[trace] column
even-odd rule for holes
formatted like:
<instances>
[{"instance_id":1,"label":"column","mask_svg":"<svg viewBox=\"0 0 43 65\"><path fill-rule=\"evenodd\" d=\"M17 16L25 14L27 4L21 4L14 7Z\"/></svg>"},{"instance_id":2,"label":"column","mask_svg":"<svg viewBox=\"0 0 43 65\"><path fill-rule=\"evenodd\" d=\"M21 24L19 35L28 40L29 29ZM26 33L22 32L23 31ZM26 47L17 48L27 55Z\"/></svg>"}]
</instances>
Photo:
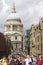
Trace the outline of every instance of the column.
<instances>
[{"instance_id":1,"label":"column","mask_svg":"<svg viewBox=\"0 0 43 65\"><path fill-rule=\"evenodd\" d=\"M13 28L11 24L11 30L12 32L12 28Z\"/></svg>"},{"instance_id":2,"label":"column","mask_svg":"<svg viewBox=\"0 0 43 65\"><path fill-rule=\"evenodd\" d=\"M5 31L7 30L6 26L4 27Z\"/></svg>"}]
</instances>

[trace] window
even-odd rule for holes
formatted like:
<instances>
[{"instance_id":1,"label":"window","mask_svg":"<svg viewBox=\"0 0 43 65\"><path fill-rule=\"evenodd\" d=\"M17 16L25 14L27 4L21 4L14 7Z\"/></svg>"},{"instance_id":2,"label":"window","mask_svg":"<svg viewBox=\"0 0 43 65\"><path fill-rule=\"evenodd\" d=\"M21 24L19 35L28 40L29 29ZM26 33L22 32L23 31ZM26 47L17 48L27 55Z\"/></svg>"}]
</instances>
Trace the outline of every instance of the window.
<instances>
[{"instance_id":1,"label":"window","mask_svg":"<svg viewBox=\"0 0 43 65\"><path fill-rule=\"evenodd\" d=\"M17 36L15 36L16 41L17 40Z\"/></svg>"},{"instance_id":2,"label":"window","mask_svg":"<svg viewBox=\"0 0 43 65\"><path fill-rule=\"evenodd\" d=\"M37 40L39 43L39 37L38 35Z\"/></svg>"},{"instance_id":3,"label":"window","mask_svg":"<svg viewBox=\"0 0 43 65\"><path fill-rule=\"evenodd\" d=\"M35 46L36 45L31 46L34 48Z\"/></svg>"},{"instance_id":4,"label":"window","mask_svg":"<svg viewBox=\"0 0 43 65\"><path fill-rule=\"evenodd\" d=\"M35 37L35 31L33 34L33 37Z\"/></svg>"},{"instance_id":5,"label":"window","mask_svg":"<svg viewBox=\"0 0 43 65\"><path fill-rule=\"evenodd\" d=\"M33 41L32 44L33 46Z\"/></svg>"},{"instance_id":6,"label":"window","mask_svg":"<svg viewBox=\"0 0 43 65\"><path fill-rule=\"evenodd\" d=\"M19 26L19 31L23 31L23 27L21 26Z\"/></svg>"},{"instance_id":7,"label":"window","mask_svg":"<svg viewBox=\"0 0 43 65\"><path fill-rule=\"evenodd\" d=\"M10 30L10 26L7 26L7 30L9 31Z\"/></svg>"},{"instance_id":8,"label":"window","mask_svg":"<svg viewBox=\"0 0 43 65\"><path fill-rule=\"evenodd\" d=\"M13 24L13 30L17 31L15 30L17 30L17 26L14 26Z\"/></svg>"},{"instance_id":9,"label":"window","mask_svg":"<svg viewBox=\"0 0 43 65\"><path fill-rule=\"evenodd\" d=\"M40 50L40 46L38 44L38 50Z\"/></svg>"},{"instance_id":10,"label":"window","mask_svg":"<svg viewBox=\"0 0 43 65\"><path fill-rule=\"evenodd\" d=\"M43 21L42 22L43 24Z\"/></svg>"}]
</instances>

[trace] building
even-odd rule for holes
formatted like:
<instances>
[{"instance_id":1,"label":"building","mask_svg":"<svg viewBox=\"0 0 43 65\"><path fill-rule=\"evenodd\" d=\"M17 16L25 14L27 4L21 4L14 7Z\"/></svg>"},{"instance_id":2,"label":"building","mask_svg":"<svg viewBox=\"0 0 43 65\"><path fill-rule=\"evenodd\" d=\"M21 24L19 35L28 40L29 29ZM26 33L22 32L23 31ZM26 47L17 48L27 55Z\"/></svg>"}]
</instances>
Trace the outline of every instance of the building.
<instances>
[{"instance_id":1,"label":"building","mask_svg":"<svg viewBox=\"0 0 43 65\"><path fill-rule=\"evenodd\" d=\"M30 54L30 30L28 29L24 32L26 33L25 36L25 50L26 54Z\"/></svg>"},{"instance_id":2,"label":"building","mask_svg":"<svg viewBox=\"0 0 43 65\"><path fill-rule=\"evenodd\" d=\"M24 46L23 41L24 43L24 38L23 29L23 25L19 16L17 12L16 14L15 6L13 6L12 10L8 17L4 26L4 34L8 36L12 42L13 46L13 50L18 49L22 50L23 51Z\"/></svg>"},{"instance_id":3,"label":"building","mask_svg":"<svg viewBox=\"0 0 43 65\"><path fill-rule=\"evenodd\" d=\"M41 17L39 21L39 24L38 25L34 25L34 23L31 27L30 32L30 55L35 55L42 54L43 57L43 17Z\"/></svg>"}]
</instances>

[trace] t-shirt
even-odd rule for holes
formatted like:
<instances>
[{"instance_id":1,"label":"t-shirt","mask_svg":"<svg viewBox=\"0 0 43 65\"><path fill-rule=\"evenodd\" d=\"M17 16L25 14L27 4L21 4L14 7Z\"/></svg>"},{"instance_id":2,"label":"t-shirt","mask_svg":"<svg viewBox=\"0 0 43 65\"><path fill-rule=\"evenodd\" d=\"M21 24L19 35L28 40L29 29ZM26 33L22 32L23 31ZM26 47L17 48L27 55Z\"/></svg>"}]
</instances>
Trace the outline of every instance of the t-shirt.
<instances>
[{"instance_id":1,"label":"t-shirt","mask_svg":"<svg viewBox=\"0 0 43 65\"><path fill-rule=\"evenodd\" d=\"M27 57L25 60L25 65L30 65L28 64L29 62L28 58Z\"/></svg>"}]
</instances>

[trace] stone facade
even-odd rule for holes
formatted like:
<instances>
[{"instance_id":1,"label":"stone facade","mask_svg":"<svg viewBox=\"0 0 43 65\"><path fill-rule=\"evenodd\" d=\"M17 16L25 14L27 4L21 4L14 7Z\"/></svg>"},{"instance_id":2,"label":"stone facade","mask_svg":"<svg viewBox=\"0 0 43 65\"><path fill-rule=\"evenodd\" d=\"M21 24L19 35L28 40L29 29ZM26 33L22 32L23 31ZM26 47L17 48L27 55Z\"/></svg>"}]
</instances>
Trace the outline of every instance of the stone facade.
<instances>
[{"instance_id":1,"label":"stone facade","mask_svg":"<svg viewBox=\"0 0 43 65\"><path fill-rule=\"evenodd\" d=\"M43 57L43 17L41 17L39 21L39 24L38 25L34 25L34 23L31 27L30 32L30 55L35 55L42 54Z\"/></svg>"},{"instance_id":2,"label":"stone facade","mask_svg":"<svg viewBox=\"0 0 43 65\"><path fill-rule=\"evenodd\" d=\"M24 38L23 29L23 25L18 14L17 12L16 14L15 7L16 6L13 6L13 10L12 11L8 17L6 22L4 26L4 34L7 35L8 35L8 36L11 40L13 44L13 50L17 49L15 48L22 50L22 52L24 47L22 46L24 46L23 42L24 44Z\"/></svg>"}]
</instances>

